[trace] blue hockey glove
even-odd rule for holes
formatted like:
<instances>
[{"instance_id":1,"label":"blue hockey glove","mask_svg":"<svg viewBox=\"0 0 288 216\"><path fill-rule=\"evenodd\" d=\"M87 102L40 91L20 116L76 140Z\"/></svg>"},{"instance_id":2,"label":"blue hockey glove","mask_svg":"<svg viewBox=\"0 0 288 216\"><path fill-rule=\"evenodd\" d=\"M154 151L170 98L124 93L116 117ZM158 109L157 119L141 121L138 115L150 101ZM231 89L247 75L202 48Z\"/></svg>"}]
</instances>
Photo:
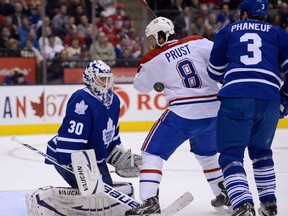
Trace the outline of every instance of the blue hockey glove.
<instances>
[{"instance_id":1,"label":"blue hockey glove","mask_svg":"<svg viewBox=\"0 0 288 216\"><path fill-rule=\"evenodd\" d=\"M288 94L284 93L281 89L281 98L280 113L280 118L284 118L287 114L288 116Z\"/></svg>"}]
</instances>

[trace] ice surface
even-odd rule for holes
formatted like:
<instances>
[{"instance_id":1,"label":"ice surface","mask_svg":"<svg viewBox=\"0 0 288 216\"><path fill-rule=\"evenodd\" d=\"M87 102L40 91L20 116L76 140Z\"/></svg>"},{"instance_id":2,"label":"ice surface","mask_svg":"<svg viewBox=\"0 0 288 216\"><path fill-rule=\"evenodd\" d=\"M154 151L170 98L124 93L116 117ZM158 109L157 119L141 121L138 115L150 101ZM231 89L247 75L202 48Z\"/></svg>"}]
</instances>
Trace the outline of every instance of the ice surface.
<instances>
[{"instance_id":1,"label":"ice surface","mask_svg":"<svg viewBox=\"0 0 288 216\"><path fill-rule=\"evenodd\" d=\"M53 167L43 163L44 159L40 155L21 145L11 141L11 136L0 136L0 156L1 162L0 171L1 175L0 180L0 216L26 216L25 195L31 193L40 187L51 185L54 186L68 186L64 180L60 177ZM188 143L186 142L178 149L164 165L162 182L160 186L160 201L162 209L166 207L181 195L187 191L191 192L195 198L193 202L176 215L183 216L202 216L225 215L222 213L217 213L210 204L213 195L208 184L205 179L200 166L194 157L189 151ZM277 192L279 216L287 216L288 214L288 129L279 129L276 133L273 145L275 165L277 181ZM133 152L140 153L140 148L145 138L147 132L136 132L130 133L126 132L121 134L123 143L127 148L131 147ZM36 148L44 152L46 148L46 143L53 135L22 135L17 137ZM251 190L254 196L254 201L257 209L259 204L252 172L251 162L246 153L245 158L245 166L247 173ZM138 179L123 179L112 173L112 179L119 181L132 181L136 190L136 199L139 200L138 191Z\"/></svg>"}]
</instances>

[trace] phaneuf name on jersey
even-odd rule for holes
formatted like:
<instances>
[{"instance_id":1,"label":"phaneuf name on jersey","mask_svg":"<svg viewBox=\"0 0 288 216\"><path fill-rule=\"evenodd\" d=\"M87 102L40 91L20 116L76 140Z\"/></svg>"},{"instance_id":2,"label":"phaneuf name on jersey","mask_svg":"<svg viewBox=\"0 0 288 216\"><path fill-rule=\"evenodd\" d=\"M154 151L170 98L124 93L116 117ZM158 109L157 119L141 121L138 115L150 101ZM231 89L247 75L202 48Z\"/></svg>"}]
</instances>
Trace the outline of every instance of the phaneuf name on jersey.
<instances>
[{"instance_id":1,"label":"phaneuf name on jersey","mask_svg":"<svg viewBox=\"0 0 288 216\"><path fill-rule=\"evenodd\" d=\"M188 47L188 44L178 47L178 45L176 48L172 49L170 49L166 52L164 54L168 61L169 63L171 60L171 58L174 60L188 54L190 54L190 51Z\"/></svg>"},{"instance_id":2,"label":"phaneuf name on jersey","mask_svg":"<svg viewBox=\"0 0 288 216\"><path fill-rule=\"evenodd\" d=\"M245 22L243 23L239 23L232 25L231 30L231 32L235 31L250 30L254 30L258 31L269 32L269 31L272 27L272 25L264 23Z\"/></svg>"}]
</instances>

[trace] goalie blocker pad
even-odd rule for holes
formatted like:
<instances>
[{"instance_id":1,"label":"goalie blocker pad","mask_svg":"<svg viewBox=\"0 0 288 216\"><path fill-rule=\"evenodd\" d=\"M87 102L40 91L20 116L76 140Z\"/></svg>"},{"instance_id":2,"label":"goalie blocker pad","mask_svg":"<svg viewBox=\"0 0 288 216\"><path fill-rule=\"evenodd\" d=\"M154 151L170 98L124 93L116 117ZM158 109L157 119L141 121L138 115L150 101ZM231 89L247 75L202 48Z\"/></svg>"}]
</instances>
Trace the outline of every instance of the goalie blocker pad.
<instances>
[{"instance_id":1,"label":"goalie blocker pad","mask_svg":"<svg viewBox=\"0 0 288 216\"><path fill-rule=\"evenodd\" d=\"M82 196L79 190L75 188L46 186L38 189L34 193L30 195L26 194L26 203L28 216L65 216L69 215L90 216L115 216L124 215L128 208L124 206L112 199L108 197L103 194L93 194L89 196ZM115 182L112 187L134 198L134 189L131 183L123 182Z\"/></svg>"}]
</instances>

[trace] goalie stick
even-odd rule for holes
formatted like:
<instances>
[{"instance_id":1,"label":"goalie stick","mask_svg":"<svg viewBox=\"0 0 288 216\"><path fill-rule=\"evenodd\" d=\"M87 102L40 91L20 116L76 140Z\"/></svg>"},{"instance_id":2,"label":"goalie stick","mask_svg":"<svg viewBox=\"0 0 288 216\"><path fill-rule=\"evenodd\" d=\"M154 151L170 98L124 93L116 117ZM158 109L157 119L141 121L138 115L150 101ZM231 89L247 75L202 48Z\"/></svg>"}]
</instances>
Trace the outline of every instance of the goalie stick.
<instances>
[{"instance_id":1,"label":"goalie stick","mask_svg":"<svg viewBox=\"0 0 288 216\"><path fill-rule=\"evenodd\" d=\"M142 204L131 197L117 190L111 186L103 182L104 186L104 195L105 195L112 199L129 208L129 209L140 206ZM163 210L161 214L151 214L154 215L171 216L175 214L184 208L195 199L194 198L193 196L190 192L186 192L175 201ZM23 142L23 141L14 136L12 136L11 140L16 142L22 145L35 152L56 165L60 167L73 174L74 174L73 170L69 167L68 166L59 164L56 159L48 155L28 144Z\"/></svg>"}]
</instances>

